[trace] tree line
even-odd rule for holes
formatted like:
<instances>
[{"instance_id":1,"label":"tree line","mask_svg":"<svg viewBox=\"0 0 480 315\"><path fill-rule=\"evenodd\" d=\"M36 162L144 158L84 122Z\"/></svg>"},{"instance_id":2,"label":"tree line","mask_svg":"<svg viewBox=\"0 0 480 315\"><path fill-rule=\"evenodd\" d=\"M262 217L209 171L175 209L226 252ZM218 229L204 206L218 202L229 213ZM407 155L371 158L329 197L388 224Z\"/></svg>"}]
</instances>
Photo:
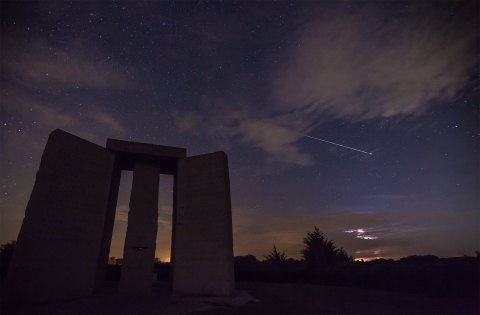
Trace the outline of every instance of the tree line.
<instances>
[{"instance_id":1,"label":"tree line","mask_svg":"<svg viewBox=\"0 0 480 315\"><path fill-rule=\"evenodd\" d=\"M363 287L420 292L424 291L430 293L468 295L478 295L480 291L480 253L476 251L476 257L470 256L442 258L433 255L409 256L398 260L386 259L378 259L366 262L356 262L343 248L339 248L321 232L315 225L312 231L308 231L303 239L303 247L300 260L288 258L285 251L278 250L276 246L259 261L254 255L236 256L234 260L235 280L240 281L252 281L302 283L356 287ZM0 279L4 279L8 266L16 245L15 241L0 245ZM117 281L121 278L121 265L117 264L115 259L111 256L107 270L106 280ZM169 280L170 264L157 260L153 263L158 280Z\"/></svg>"}]
</instances>

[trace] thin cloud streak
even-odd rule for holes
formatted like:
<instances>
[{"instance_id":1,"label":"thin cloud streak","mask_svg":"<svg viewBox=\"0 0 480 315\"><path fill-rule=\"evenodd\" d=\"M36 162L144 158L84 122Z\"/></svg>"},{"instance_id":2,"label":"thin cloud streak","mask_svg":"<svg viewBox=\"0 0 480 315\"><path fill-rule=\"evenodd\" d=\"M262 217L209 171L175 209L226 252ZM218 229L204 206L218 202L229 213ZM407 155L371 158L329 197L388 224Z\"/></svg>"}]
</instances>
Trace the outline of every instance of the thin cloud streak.
<instances>
[{"instance_id":1,"label":"thin cloud streak","mask_svg":"<svg viewBox=\"0 0 480 315\"><path fill-rule=\"evenodd\" d=\"M94 60L91 59L91 53L87 47L79 40L74 41L65 45L61 49L44 41L38 40L32 44L32 48L28 50L21 49L17 49L15 44L7 44L11 49L1 57L1 69L19 83L34 87L52 84L56 84L63 88L94 88L98 89L115 88L127 88L133 84L134 69L125 69L113 61L109 61L107 57L103 58L97 54ZM11 38L5 41L12 42Z\"/></svg>"},{"instance_id":2,"label":"thin cloud streak","mask_svg":"<svg viewBox=\"0 0 480 315\"><path fill-rule=\"evenodd\" d=\"M453 16L448 8L441 10L430 6L428 11L420 3L385 21L388 16L375 5L366 6L352 12L340 10L322 13L329 17L320 16L316 21L311 22L300 35L298 47L293 48L287 60L274 80L273 89L277 102L285 110L301 110L307 115L321 116L327 114L334 117L360 120L401 115L417 115L423 112L435 101L444 101L450 99L464 87L471 71L479 61L474 48L475 41L478 36L473 25L466 23L461 18L461 13Z\"/></svg>"},{"instance_id":3,"label":"thin cloud streak","mask_svg":"<svg viewBox=\"0 0 480 315\"><path fill-rule=\"evenodd\" d=\"M36 136L40 138L46 139L51 131L57 128L60 128L78 135L96 143L102 143L108 135L114 134L119 136L124 135L127 131L122 122L111 114L100 108L90 107L86 107L81 115L63 110L53 104L47 104L36 98L27 95L21 89L8 87L2 93L2 97L0 103L6 114L19 120L23 121L33 129L37 130ZM29 141L34 147L39 149L43 147L43 142ZM91 125L97 125L99 130L92 130Z\"/></svg>"}]
</instances>

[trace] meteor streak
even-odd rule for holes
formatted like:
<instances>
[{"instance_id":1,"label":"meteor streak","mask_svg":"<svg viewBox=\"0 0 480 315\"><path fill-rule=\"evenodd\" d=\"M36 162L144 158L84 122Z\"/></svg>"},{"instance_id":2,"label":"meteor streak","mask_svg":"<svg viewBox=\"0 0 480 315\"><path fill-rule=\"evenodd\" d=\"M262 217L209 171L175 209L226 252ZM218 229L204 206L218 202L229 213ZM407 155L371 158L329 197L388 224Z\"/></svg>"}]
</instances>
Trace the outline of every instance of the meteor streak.
<instances>
[{"instance_id":1,"label":"meteor streak","mask_svg":"<svg viewBox=\"0 0 480 315\"><path fill-rule=\"evenodd\" d=\"M303 134L302 136L305 137L320 141L331 144L335 145L352 150L360 152L365 154L372 155L373 155L373 153L364 151L359 149L354 148L340 144L329 141L322 139L318 138Z\"/></svg>"}]
</instances>

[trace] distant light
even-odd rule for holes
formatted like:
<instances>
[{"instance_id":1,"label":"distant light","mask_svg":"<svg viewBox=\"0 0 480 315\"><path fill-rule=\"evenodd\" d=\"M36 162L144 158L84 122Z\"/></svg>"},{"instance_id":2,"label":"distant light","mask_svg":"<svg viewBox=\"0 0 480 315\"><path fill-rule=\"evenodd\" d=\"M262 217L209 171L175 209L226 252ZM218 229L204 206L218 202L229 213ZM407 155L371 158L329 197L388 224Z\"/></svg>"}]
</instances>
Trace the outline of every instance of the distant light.
<instances>
[{"instance_id":1,"label":"distant light","mask_svg":"<svg viewBox=\"0 0 480 315\"><path fill-rule=\"evenodd\" d=\"M356 238L367 240L371 240L378 239L378 237L366 235L357 235Z\"/></svg>"},{"instance_id":2,"label":"distant light","mask_svg":"<svg viewBox=\"0 0 480 315\"><path fill-rule=\"evenodd\" d=\"M359 229L357 229L347 230L343 232L349 233L353 233L364 234L365 232L365 230L361 228Z\"/></svg>"},{"instance_id":3,"label":"distant light","mask_svg":"<svg viewBox=\"0 0 480 315\"><path fill-rule=\"evenodd\" d=\"M384 259L385 257L378 256L376 257L364 257L354 258L354 261L359 262L363 261L366 262L378 259Z\"/></svg>"},{"instance_id":4,"label":"distant light","mask_svg":"<svg viewBox=\"0 0 480 315\"><path fill-rule=\"evenodd\" d=\"M371 235L367 235L364 233L367 233L366 229L362 228L357 228L359 229L354 229L343 231L346 233L351 233L356 234L355 237L360 239L369 240L374 240L379 238L379 237Z\"/></svg>"}]
</instances>

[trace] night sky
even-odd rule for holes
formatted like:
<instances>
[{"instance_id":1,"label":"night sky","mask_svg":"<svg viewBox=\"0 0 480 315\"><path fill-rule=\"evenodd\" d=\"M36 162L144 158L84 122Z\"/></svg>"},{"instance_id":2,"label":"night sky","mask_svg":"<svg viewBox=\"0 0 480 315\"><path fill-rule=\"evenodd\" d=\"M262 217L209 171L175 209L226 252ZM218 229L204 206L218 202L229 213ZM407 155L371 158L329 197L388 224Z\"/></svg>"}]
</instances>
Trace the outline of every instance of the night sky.
<instances>
[{"instance_id":1,"label":"night sky","mask_svg":"<svg viewBox=\"0 0 480 315\"><path fill-rule=\"evenodd\" d=\"M432 254L440 256L474 255L480 249L479 204L479 150L480 146L479 109L479 2L380 2L286 2L144 2L1 2L1 136L0 151L1 191L0 244L16 239L49 133L58 127L101 145L113 138L188 148L188 156L222 150L229 156L235 255L253 254L262 259L274 244L288 256L299 259L303 236L316 225L338 246L357 258L397 258L414 254ZM168 260L170 250L172 177L161 176L157 257ZM123 172L111 256L122 256L132 172ZM304 137L304 134L374 153L370 155Z\"/></svg>"}]
</instances>

